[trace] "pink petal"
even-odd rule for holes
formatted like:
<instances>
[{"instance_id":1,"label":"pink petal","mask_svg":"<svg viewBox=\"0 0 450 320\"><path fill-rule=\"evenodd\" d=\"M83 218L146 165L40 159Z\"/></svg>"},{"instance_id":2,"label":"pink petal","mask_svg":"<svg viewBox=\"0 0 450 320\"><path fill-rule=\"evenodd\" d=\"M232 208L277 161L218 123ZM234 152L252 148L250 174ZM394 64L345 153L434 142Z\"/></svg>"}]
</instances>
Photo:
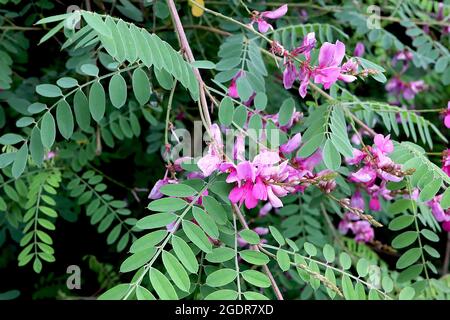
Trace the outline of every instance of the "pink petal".
<instances>
[{"instance_id":1,"label":"pink petal","mask_svg":"<svg viewBox=\"0 0 450 320\"><path fill-rule=\"evenodd\" d=\"M306 98L305 97L307 93L307 89L309 84L309 78L303 80L302 81L299 87L299 93L302 98Z\"/></svg>"},{"instance_id":2,"label":"pink petal","mask_svg":"<svg viewBox=\"0 0 450 320\"><path fill-rule=\"evenodd\" d=\"M244 186L245 190L245 195L244 193L245 201L245 205L247 209L250 209L255 208L258 202L258 198L257 200L253 195L252 190L253 187L251 183L249 182Z\"/></svg>"},{"instance_id":3,"label":"pink petal","mask_svg":"<svg viewBox=\"0 0 450 320\"><path fill-rule=\"evenodd\" d=\"M258 28L259 32L263 33L267 32L270 28L272 28L271 24L268 23L264 20L263 19L259 19L257 22L258 24Z\"/></svg>"},{"instance_id":4,"label":"pink petal","mask_svg":"<svg viewBox=\"0 0 450 320\"><path fill-rule=\"evenodd\" d=\"M266 185L262 182L260 178L257 178L256 181L255 185L253 186L252 193L255 198L261 200L267 200L267 190Z\"/></svg>"},{"instance_id":5,"label":"pink petal","mask_svg":"<svg viewBox=\"0 0 450 320\"><path fill-rule=\"evenodd\" d=\"M342 61L345 55L345 44L337 40L335 46L335 52L333 58L333 65L339 65Z\"/></svg>"},{"instance_id":6,"label":"pink petal","mask_svg":"<svg viewBox=\"0 0 450 320\"><path fill-rule=\"evenodd\" d=\"M389 153L393 151L394 149L393 143L390 139L390 135L388 135L385 137L381 134L377 134L374 138L374 143L378 150L379 150L383 153Z\"/></svg>"},{"instance_id":7,"label":"pink petal","mask_svg":"<svg viewBox=\"0 0 450 320\"><path fill-rule=\"evenodd\" d=\"M272 206L275 208L283 207L283 204L281 200L273 193L272 188L268 187L270 188L267 188L268 196L268 198Z\"/></svg>"},{"instance_id":8,"label":"pink petal","mask_svg":"<svg viewBox=\"0 0 450 320\"><path fill-rule=\"evenodd\" d=\"M155 200L163 197L163 195L159 190L161 187L169 183L167 179L161 179L157 181L151 190L148 196L148 200L149 199Z\"/></svg>"},{"instance_id":9,"label":"pink petal","mask_svg":"<svg viewBox=\"0 0 450 320\"><path fill-rule=\"evenodd\" d=\"M356 80L357 79L356 77L352 75L340 74L338 78L338 79L347 83L350 83Z\"/></svg>"},{"instance_id":10,"label":"pink petal","mask_svg":"<svg viewBox=\"0 0 450 320\"><path fill-rule=\"evenodd\" d=\"M297 71L295 65L292 63L288 63L286 66L285 70L283 72L283 80L284 88L286 89L290 89L295 81L297 76Z\"/></svg>"},{"instance_id":11,"label":"pink petal","mask_svg":"<svg viewBox=\"0 0 450 320\"><path fill-rule=\"evenodd\" d=\"M372 197L369 202L369 208L374 211L380 211L381 207L380 202L378 196L374 197Z\"/></svg>"},{"instance_id":12,"label":"pink petal","mask_svg":"<svg viewBox=\"0 0 450 320\"><path fill-rule=\"evenodd\" d=\"M220 162L221 164L221 159L217 156L209 154L208 154L198 160L197 165L203 173L205 177L209 176L210 175L219 168Z\"/></svg>"},{"instance_id":13,"label":"pink petal","mask_svg":"<svg viewBox=\"0 0 450 320\"><path fill-rule=\"evenodd\" d=\"M254 181L255 179L255 169L252 164L248 161L245 161L238 164L236 169L237 171L237 175L240 180L249 180Z\"/></svg>"},{"instance_id":14,"label":"pink petal","mask_svg":"<svg viewBox=\"0 0 450 320\"><path fill-rule=\"evenodd\" d=\"M332 44L328 42L324 42L320 48L318 60L320 68L325 67L330 65L333 60L333 58L335 50L335 45Z\"/></svg>"},{"instance_id":15,"label":"pink petal","mask_svg":"<svg viewBox=\"0 0 450 320\"><path fill-rule=\"evenodd\" d=\"M273 208L270 202L267 202L260 210L258 215L261 217L266 216L272 209Z\"/></svg>"},{"instance_id":16,"label":"pink petal","mask_svg":"<svg viewBox=\"0 0 450 320\"><path fill-rule=\"evenodd\" d=\"M358 42L355 47L353 55L357 57L361 57L363 56L365 51L365 47L363 43L362 42Z\"/></svg>"},{"instance_id":17,"label":"pink petal","mask_svg":"<svg viewBox=\"0 0 450 320\"><path fill-rule=\"evenodd\" d=\"M353 148L353 157L351 158L347 158L345 159L346 163L350 165L354 165L358 164L366 157L366 153L359 150L355 148Z\"/></svg>"},{"instance_id":18,"label":"pink petal","mask_svg":"<svg viewBox=\"0 0 450 320\"><path fill-rule=\"evenodd\" d=\"M261 13L261 17L272 19L277 19L283 16L287 13L288 9L288 5L286 4L285 4L280 7L274 10L270 11L266 11Z\"/></svg>"},{"instance_id":19,"label":"pink petal","mask_svg":"<svg viewBox=\"0 0 450 320\"><path fill-rule=\"evenodd\" d=\"M371 169L367 167L364 167L356 172L351 174L351 179L356 182L367 183L371 182L372 181L376 178L376 172L375 172Z\"/></svg>"},{"instance_id":20,"label":"pink petal","mask_svg":"<svg viewBox=\"0 0 450 320\"><path fill-rule=\"evenodd\" d=\"M296 134L284 144L280 146L280 151L285 154L291 153L299 147L301 143L301 135L302 134L298 133Z\"/></svg>"},{"instance_id":21,"label":"pink petal","mask_svg":"<svg viewBox=\"0 0 450 320\"><path fill-rule=\"evenodd\" d=\"M365 206L365 203L363 198L359 190L357 190L351 198L351 206L355 208L360 208L358 209L364 210Z\"/></svg>"},{"instance_id":22,"label":"pink petal","mask_svg":"<svg viewBox=\"0 0 450 320\"><path fill-rule=\"evenodd\" d=\"M253 161L254 165L265 165L263 166L272 165L277 163L280 161L280 157L278 153L277 152L267 151L262 151L261 153L256 156L255 157Z\"/></svg>"},{"instance_id":23,"label":"pink petal","mask_svg":"<svg viewBox=\"0 0 450 320\"><path fill-rule=\"evenodd\" d=\"M444 125L448 128L450 128L450 113L449 113L445 116L444 121Z\"/></svg>"},{"instance_id":24,"label":"pink petal","mask_svg":"<svg viewBox=\"0 0 450 320\"><path fill-rule=\"evenodd\" d=\"M233 203L237 203L240 201L244 194L244 187L238 187L236 186L231 190L228 199Z\"/></svg>"}]
</instances>

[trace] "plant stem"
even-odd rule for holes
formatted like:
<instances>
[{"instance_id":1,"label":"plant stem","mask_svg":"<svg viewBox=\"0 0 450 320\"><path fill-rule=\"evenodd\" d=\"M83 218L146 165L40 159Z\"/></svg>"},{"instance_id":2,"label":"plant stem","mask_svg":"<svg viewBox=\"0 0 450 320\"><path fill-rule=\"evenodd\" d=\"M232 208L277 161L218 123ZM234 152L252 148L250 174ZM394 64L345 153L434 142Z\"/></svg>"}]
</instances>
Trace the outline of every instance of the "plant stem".
<instances>
[{"instance_id":1,"label":"plant stem","mask_svg":"<svg viewBox=\"0 0 450 320\"><path fill-rule=\"evenodd\" d=\"M169 126L170 118L170 114L172 107L173 100L174 94L177 84L177 80L174 80L173 83L171 91L169 97L167 108L165 124L165 144L166 146L169 144L168 137Z\"/></svg>"},{"instance_id":2,"label":"plant stem","mask_svg":"<svg viewBox=\"0 0 450 320\"><path fill-rule=\"evenodd\" d=\"M446 247L445 256L442 268L442 275L448 274L447 273L449 269L450 259L450 232L448 232L447 235L447 240Z\"/></svg>"},{"instance_id":3,"label":"plant stem","mask_svg":"<svg viewBox=\"0 0 450 320\"><path fill-rule=\"evenodd\" d=\"M185 54L187 61L191 63L195 61L193 54L188 41L182 24L176 8L175 4L173 0L167 0L167 2L172 19L176 33L178 37L180 43L181 49ZM196 77L199 85L199 89L200 101L203 112L205 119L206 124L205 125L208 131L211 126L211 120L206 99L205 91L204 87L204 83L200 73L198 69L194 67L193 70Z\"/></svg>"},{"instance_id":4,"label":"plant stem","mask_svg":"<svg viewBox=\"0 0 450 320\"><path fill-rule=\"evenodd\" d=\"M270 281L275 294L278 300L284 300L283 296L271 272L267 266L268 265L264 265L263 268L264 271L269 278ZM249 229L248 225L244 217L239 208L236 204L232 204L232 206L236 215L244 228L245 229ZM251 249L260 252L260 248L257 246L251 246Z\"/></svg>"},{"instance_id":5,"label":"plant stem","mask_svg":"<svg viewBox=\"0 0 450 320\"><path fill-rule=\"evenodd\" d=\"M238 292L238 300L241 300L241 294L240 275L240 271L238 259L238 254L237 256L238 250L237 251L238 243L238 233L236 219L236 215L233 215L233 224L235 232L234 250L235 252L235 266L237 275L236 279Z\"/></svg>"}]
</instances>

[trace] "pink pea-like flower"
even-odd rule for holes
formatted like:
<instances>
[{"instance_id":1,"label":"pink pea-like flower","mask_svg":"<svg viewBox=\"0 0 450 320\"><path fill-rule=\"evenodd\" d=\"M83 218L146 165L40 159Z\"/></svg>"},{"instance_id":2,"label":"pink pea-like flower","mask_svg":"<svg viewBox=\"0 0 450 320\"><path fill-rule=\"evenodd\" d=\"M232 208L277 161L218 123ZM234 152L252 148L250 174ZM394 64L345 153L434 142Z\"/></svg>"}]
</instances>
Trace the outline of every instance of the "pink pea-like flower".
<instances>
[{"instance_id":1,"label":"pink pea-like flower","mask_svg":"<svg viewBox=\"0 0 450 320\"><path fill-rule=\"evenodd\" d=\"M444 125L448 128L450 129L450 100L449 102L448 100L447 109L444 114Z\"/></svg>"},{"instance_id":2,"label":"pink pea-like flower","mask_svg":"<svg viewBox=\"0 0 450 320\"><path fill-rule=\"evenodd\" d=\"M362 42L358 42L355 47L353 55L356 57L362 57L364 55L365 51L365 47L363 43Z\"/></svg>"},{"instance_id":3,"label":"pink pea-like flower","mask_svg":"<svg viewBox=\"0 0 450 320\"><path fill-rule=\"evenodd\" d=\"M283 154L287 154L292 152L298 148L300 146L301 142L301 134L299 133L297 133L284 144L280 146L280 150Z\"/></svg>"},{"instance_id":4,"label":"pink pea-like flower","mask_svg":"<svg viewBox=\"0 0 450 320\"><path fill-rule=\"evenodd\" d=\"M377 134L374 138L374 143L377 149L383 153L383 154L387 154L392 152L394 149L393 143L390 139L390 135L384 136L380 134Z\"/></svg>"},{"instance_id":5,"label":"pink pea-like flower","mask_svg":"<svg viewBox=\"0 0 450 320\"><path fill-rule=\"evenodd\" d=\"M265 11L261 13L255 15L253 19L252 18L252 23L256 22L258 24L258 28L259 32L264 33L268 31L269 29L273 29L272 25L265 20L267 19L276 20L287 14L288 8L287 4L285 4L280 7L274 10L270 11Z\"/></svg>"},{"instance_id":6,"label":"pink pea-like flower","mask_svg":"<svg viewBox=\"0 0 450 320\"><path fill-rule=\"evenodd\" d=\"M442 169L449 177L450 175L450 149L448 149L444 151L443 155L442 164L443 164Z\"/></svg>"}]
</instances>

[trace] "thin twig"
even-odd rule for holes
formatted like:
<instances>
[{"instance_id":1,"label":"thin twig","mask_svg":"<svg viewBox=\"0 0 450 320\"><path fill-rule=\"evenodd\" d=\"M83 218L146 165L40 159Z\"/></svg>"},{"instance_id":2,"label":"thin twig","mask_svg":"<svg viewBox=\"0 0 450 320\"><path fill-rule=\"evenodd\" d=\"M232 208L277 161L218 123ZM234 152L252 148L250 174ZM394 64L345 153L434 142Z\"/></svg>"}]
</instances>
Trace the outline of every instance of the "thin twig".
<instances>
[{"instance_id":1,"label":"thin twig","mask_svg":"<svg viewBox=\"0 0 450 320\"><path fill-rule=\"evenodd\" d=\"M283 296L271 272L267 266L268 265L264 265L263 268L264 271L269 278L270 281L275 294L278 300L284 300ZM244 217L239 208L236 204L232 204L235 213L242 225L245 229L249 229L248 225ZM257 246L251 246L251 249L260 252L260 248Z\"/></svg>"},{"instance_id":2,"label":"thin twig","mask_svg":"<svg viewBox=\"0 0 450 320\"><path fill-rule=\"evenodd\" d=\"M193 54L188 41L182 24L176 8L175 4L173 0L167 0L167 2L172 19L178 38L180 43L181 49L185 54L187 61L191 63L195 61ZM204 87L204 83L200 73L198 69L194 67L193 69L199 85L199 89L200 101L203 112L205 119L206 124L206 128L208 131L211 126L211 119L209 113Z\"/></svg>"},{"instance_id":3,"label":"thin twig","mask_svg":"<svg viewBox=\"0 0 450 320\"><path fill-rule=\"evenodd\" d=\"M450 232L448 233L447 234L447 242L446 247L445 256L442 269L442 275L443 275L447 274L449 270L450 258Z\"/></svg>"}]
</instances>

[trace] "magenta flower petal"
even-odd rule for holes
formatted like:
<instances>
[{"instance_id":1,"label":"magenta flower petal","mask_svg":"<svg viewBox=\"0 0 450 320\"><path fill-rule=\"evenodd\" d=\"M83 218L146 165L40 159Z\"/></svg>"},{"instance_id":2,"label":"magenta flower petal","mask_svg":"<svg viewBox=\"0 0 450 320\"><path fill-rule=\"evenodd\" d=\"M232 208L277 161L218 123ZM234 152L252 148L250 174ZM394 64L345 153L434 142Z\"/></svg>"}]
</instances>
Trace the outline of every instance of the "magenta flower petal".
<instances>
[{"instance_id":1,"label":"magenta flower petal","mask_svg":"<svg viewBox=\"0 0 450 320\"><path fill-rule=\"evenodd\" d=\"M252 164L248 161L244 161L244 162L239 163L236 168L237 173L237 177L241 180L247 180L254 181L255 179L255 169Z\"/></svg>"},{"instance_id":2,"label":"magenta flower petal","mask_svg":"<svg viewBox=\"0 0 450 320\"><path fill-rule=\"evenodd\" d=\"M275 208L283 207L283 203L282 202L273 192L271 187L269 187L268 189L267 187L268 197L268 198L272 206Z\"/></svg>"},{"instance_id":3,"label":"magenta flower petal","mask_svg":"<svg viewBox=\"0 0 450 320\"><path fill-rule=\"evenodd\" d=\"M444 118L444 125L448 128L450 129L450 112L448 112Z\"/></svg>"},{"instance_id":4,"label":"magenta flower petal","mask_svg":"<svg viewBox=\"0 0 450 320\"><path fill-rule=\"evenodd\" d=\"M358 42L355 47L353 55L356 57L362 57L364 55L365 51L365 47L363 43L362 42Z\"/></svg>"},{"instance_id":5,"label":"magenta flower petal","mask_svg":"<svg viewBox=\"0 0 450 320\"><path fill-rule=\"evenodd\" d=\"M253 185L252 193L255 198L261 200L267 200L267 189L266 185L262 182L261 178L258 177L254 186Z\"/></svg>"},{"instance_id":6,"label":"magenta flower petal","mask_svg":"<svg viewBox=\"0 0 450 320\"><path fill-rule=\"evenodd\" d=\"M233 203L238 203L244 195L244 187L240 187L236 186L230 192L229 196L229 200Z\"/></svg>"},{"instance_id":7,"label":"magenta flower petal","mask_svg":"<svg viewBox=\"0 0 450 320\"><path fill-rule=\"evenodd\" d=\"M258 27L259 32L263 33L267 32L270 28L272 28L271 24L262 19L258 19L257 21Z\"/></svg>"},{"instance_id":8,"label":"magenta flower petal","mask_svg":"<svg viewBox=\"0 0 450 320\"><path fill-rule=\"evenodd\" d=\"M220 165L222 161L221 160L218 156L208 154L198 160L197 165L204 175L206 177L210 175L219 168Z\"/></svg>"},{"instance_id":9,"label":"magenta flower petal","mask_svg":"<svg viewBox=\"0 0 450 320\"><path fill-rule=\"evenodd\" d=\"M386 137L381 134L377 134L374 138L374 143L377 149L381 151L382 153L386 154L391 153L394 149L393 143L390 139L390 135L387 135Z\"/></svg>"},{"instance_id":10,"label":"magenta flower petal","mask_svg":"<svg viewBox=\"0 0 450 320\"><path fill-rule=\"evenodd\" d=\"M280 146L280 151L285 154L291 153L299 147L301 143L301 134L299 133L297 133L284 144Z\"/></svg>"},{"instance_id":11,"label":"magenta flower petal","mask_svg":"<svg viewBox=\"0 0 450 320\"><path fill-rule=\"evenodd\" d=\"M376 177L376 172L370 168L368 167L364 167L362 168L356 172L351 174L351 179L356 182L364 183L368 183L374 181Z\"/></svg>"},{"instance_id":12,"label":"magenta flower petal","mask_svg":"<svg viewBox=\"0 0 450 320\"><path fill-rule=\"evenodd\" d=\"M280 7L276 9L275 10L262 12L260 16L264 18L273 19L277 19L282 17L287 14L288 9L288 5L286 4L285 4Z\"/></svg>"}]
</instances>

